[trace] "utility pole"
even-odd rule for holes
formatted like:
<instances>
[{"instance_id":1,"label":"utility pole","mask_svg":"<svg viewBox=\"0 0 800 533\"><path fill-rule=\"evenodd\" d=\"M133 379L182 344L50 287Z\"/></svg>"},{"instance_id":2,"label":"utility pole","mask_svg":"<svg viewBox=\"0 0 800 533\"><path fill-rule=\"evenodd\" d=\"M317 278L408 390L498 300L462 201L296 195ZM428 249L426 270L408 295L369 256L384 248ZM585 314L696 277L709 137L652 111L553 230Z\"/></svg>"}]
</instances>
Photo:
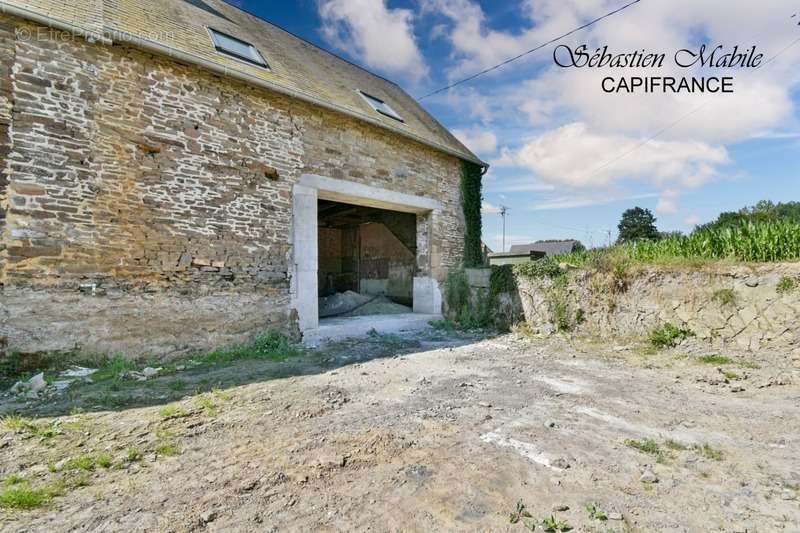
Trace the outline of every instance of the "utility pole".
<instances>
[{"instance_id":1,"label":"utility pole","mask_svg":"<svg viewBox=\"0 0 800 533\"><path fill-rule=\"evenodd\" d=\"M502 252L505 253L506 249L505 243L506 231L506 216L508 211L508 207L502 206L500 208L500 214L502 218L503 222L502 248Z\"/></svg>"}]
</instances>

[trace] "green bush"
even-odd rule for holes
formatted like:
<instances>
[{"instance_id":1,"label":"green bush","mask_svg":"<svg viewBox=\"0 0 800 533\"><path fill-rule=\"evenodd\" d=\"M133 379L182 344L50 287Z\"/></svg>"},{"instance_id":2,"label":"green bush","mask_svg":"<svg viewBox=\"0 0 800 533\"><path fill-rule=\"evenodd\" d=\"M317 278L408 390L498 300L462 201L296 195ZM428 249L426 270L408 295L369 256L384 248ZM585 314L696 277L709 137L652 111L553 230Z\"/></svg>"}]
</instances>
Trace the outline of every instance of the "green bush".
<instances>
[{"instance_id":1,"label":"green bush","mask_svg":"<svg viewBox=\"0 0 800 533\"><path fill-rule=\"evenodd\" d=\"M461 270L450 271L444 283L444 295L447 306L447 316L459 327L465 329L481 329L490 327L492 320L493 295L488 291L480 291L472 302L471 291L465 271Z\"/></svg>"},{"instance_id":2,"label":"green bush","mask_svg":"<svg viewBox=\"0 0 800 533\"><path fill-rule=\"evenodd\" d=\"M542 279L546 278L553 279L563 275L564 271L560 268L559 261L552 257L546 257L538 260L514 265L514 273L518 276L531 279Z\"/></svg>"},{"instance_id":3,"label":"green bush","mask_svg":"<svg viewBox=\"0 0 800 533\"><path fill-rule=\"evenodd\" d=\"M516 279L514 275L514 270L512 265L502 265L500 266L494 266L491 268L490 285L490 291L493 296L504 293L512 293L517 290Z\"/></svg>"},{"instance_id":4,"label":"green bush","mask_svg":"<svg viewBox=\"0 0 800 533\"><path fill-rule=\"evenodd\" d=\"M651 345L656 348L661 349L669 348L677 346L682 341L689 337L695 335L691 330L680 328L670 323L667 323L662 326L651 331L649 338Z\"/></svg>"},{"instance_id":5,"label":"green bush","mask_svg":"<svg viewBox=\"0 0 800 533\"><path fill-rule=\"evenodd\" d=\"M469 306L470 288L465 271L461 270L454 270L449 273L444 282L444 295L447 306L447 310L449 314L457 315L464 309Z\"/></svg>"}]
</instances>

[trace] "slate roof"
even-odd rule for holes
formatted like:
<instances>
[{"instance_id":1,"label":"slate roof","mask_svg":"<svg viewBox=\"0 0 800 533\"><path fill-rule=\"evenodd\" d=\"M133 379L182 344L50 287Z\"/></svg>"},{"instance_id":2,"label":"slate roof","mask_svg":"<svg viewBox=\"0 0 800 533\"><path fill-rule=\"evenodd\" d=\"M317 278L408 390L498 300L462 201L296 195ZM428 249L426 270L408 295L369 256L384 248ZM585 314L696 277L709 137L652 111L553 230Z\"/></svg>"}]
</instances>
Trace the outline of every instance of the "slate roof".
<instances>
[{"instance_id":1,"label":"slate roof","mask_svg":"<svg viewBox=\"0 0 800 533\"><path fill-rule=\"evenodd\" d=\"M296 36L279 27L220 0L0 0L0 10L57 27L68 27L78 33L88 34L106 42L123 42L150 49L154 47L166 54L176 52L175 56L250 82L341 112L416 140L439 150L476 163L484 164L396 84L355 65ZM208 31L209 27L251 43L259 49L269 65L268 70L219 53L215 48ZM377 113L359 94L358 89L388 102L405 121L401 122Z\"/></svg>"},{"instance_id":2,"label":"slate roof","mask_svg":"<svg viewBox=\"0 0 800 533\"><path fill-rule=\"evenodd\" d=\"M534 243L518 245L512 245L510 248L510 253L528 253L532 251L537 252L542 252L549 256L554 256L572 252L575 245L579 242L575 240L566 240L564 241L553 241L549 242L545 241L538 241Z\"/></svg>"}]
</instances>

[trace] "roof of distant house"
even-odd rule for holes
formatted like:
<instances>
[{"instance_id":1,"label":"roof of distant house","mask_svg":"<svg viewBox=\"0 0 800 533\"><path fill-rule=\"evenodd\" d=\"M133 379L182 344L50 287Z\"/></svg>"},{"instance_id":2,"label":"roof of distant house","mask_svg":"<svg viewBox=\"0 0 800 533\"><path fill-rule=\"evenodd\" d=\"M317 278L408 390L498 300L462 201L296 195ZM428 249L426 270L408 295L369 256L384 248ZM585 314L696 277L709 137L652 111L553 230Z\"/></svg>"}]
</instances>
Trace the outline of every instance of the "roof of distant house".
<instances>
[{"instance_id":1,"label":"roof of distant house","mask_svg":"<svg viewBox=\"0 0 800 533\"><path fill-rule=\"evenodd\" d=\"M511 245L510 252L515 253L542 252L549 256L559 255L572 252L574 248L580 241L575 240L566 240L562 241L538 241L534 243L515 245Z\"/></svg>"},{"instance_id":2,"label":"roof of distant house","mask_svg":"<svg viewBox=\"0 0 800 533\"><path fill-rule=\"evenodd\" d=\"M0 0L0 10L60 29L65 29L105 43L122 42L186 62L340 112L407 137L462 159L485 165L399 86L239 8L220 0ZM219 42L231 46L233 55L220 50ZM259 59L259 53L264 61L248 61L248 57ZM212 38L212 31L223 37ZM394 112L400 120L384 109ZM246 46L251 44L257 52Z\"/></svg>"}]
</instances>

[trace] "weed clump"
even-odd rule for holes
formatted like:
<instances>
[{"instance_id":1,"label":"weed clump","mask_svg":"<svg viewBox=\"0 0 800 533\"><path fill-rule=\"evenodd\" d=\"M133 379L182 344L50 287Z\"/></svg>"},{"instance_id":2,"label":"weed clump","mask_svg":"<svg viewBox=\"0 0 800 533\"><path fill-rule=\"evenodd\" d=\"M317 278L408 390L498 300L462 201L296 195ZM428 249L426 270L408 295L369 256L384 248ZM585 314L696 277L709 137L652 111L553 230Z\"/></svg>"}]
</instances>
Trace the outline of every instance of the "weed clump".
<instances>
[{"instance_id":1,"label":"weed clump","mask_svg":"<svg viewBox=\"0 0 800 533\"><path fill-rule=\"evenodd\" d=\"M716 291L712 294L712 300L723 306L733 305L736 301L736 292L732 289L729 288L725 289L720 289Z\"/></svg>"},{"instance_id":2,"label":"weed clump","mask_svg":"<svg viewBox=\"0 0 800 533\"><path fill-rule=\"evenodd\" d=\"M661 451L658 444L655 440L651 439L636 440L630 439L626 439L625 444L630 447L651 455L659 455Z\"/></svg>"},{"instance_id":3,"label":"weed clump","mask_svg":"<svg viewBox=\"0 0 800 533\"><path fill-rule=\"evenodd\" d=\"M64 493L63 482L55 482L42 487L35 488L31 486L30 482L20 476L13 475L5 479L0 487L0 508L11 510L28 510L40 507L48 503L55 497Z\"/></svg>"},{"instance_id":4,"label":"weed clump","mask_svg":"<svg viewBox=\"0 0 800 533\"><path fill-rule=\"evenodd\" d=\"M277 332L269 332L254 339L251 343L235 347L216 350L212 352L195 356L193 360L203 363L210 364L229 363L239 360L252 360L256 359L271 360L282 360L300 355L304 352L300 347L293 345L285 335Z\"/></svg>"},{"instance_id":5,"label":"weed clump","mask_svg":"<svg viewBox=\"0 0 800 533\"><path fill-rule=\"evenodd\" d=\"M691 448L700 455L708 459L716 461L721 461L724 456L723 452L714 448L710 445L706 443L701 445L696 445Z\"/></svg>"},{"instance_id":6,"label":"weed clump","mask_svg":"<svg viewBox=\"0 0 800 533\"><path fill-rule=\"evenodd\" d=\"M35 422L29 419L16 415L9 415L0 419L0 425L13 432L20 433L25 437L30 438L38 438L43 441L48 440L62 434L62 430L58 421L44 422Z\"/></svg>"},{"instance_id":7,"label":"weed clump","mask_svg":"<svg viewBox=\"0 0 800 533\"><path fill-rule=\"evenodd\" d=\"M444 283L444 293L448 314L455 325L463 329L486 329L492 324L492 305L494 298L490 291L478 291L473 300L472 293L465 270L456 270L449 273Z\"/></svg>"},{"instance_id":8,"label":"weed clump","mask_svg":"<svg viewBox=\"0 0 800 533\"><path fill-rule=\"evenodd\" d=\"M795 278L784 276L780 280L776 288L777 292L782 295L790 293L797 289L800 285L800 281Z\"/></svg>"},{"instance_id":9,"label":"weed clump","mask_svg":"<svg viewBox=\"0 0 800 533\"><path fill-rule=\"evenodd\" d=\"M676 347L684 340L694 335L691 330L684 328L680 328L670 323L667 323L651 331L649 338L650 344L657 349L663 349Z\"/></svg>"},{"instance_id":10,"label":"weed clump","mask_svg":"<svg viewBox=\"0 0 800 533\"><path fill-rule=\"evenodd\" d=\"M733 360L728 357L716 354L712 354L710 355L705 355L698 358L698 361L705 364L718 365L724 365L733 364Z\"/></svg>"}]
</instances>

